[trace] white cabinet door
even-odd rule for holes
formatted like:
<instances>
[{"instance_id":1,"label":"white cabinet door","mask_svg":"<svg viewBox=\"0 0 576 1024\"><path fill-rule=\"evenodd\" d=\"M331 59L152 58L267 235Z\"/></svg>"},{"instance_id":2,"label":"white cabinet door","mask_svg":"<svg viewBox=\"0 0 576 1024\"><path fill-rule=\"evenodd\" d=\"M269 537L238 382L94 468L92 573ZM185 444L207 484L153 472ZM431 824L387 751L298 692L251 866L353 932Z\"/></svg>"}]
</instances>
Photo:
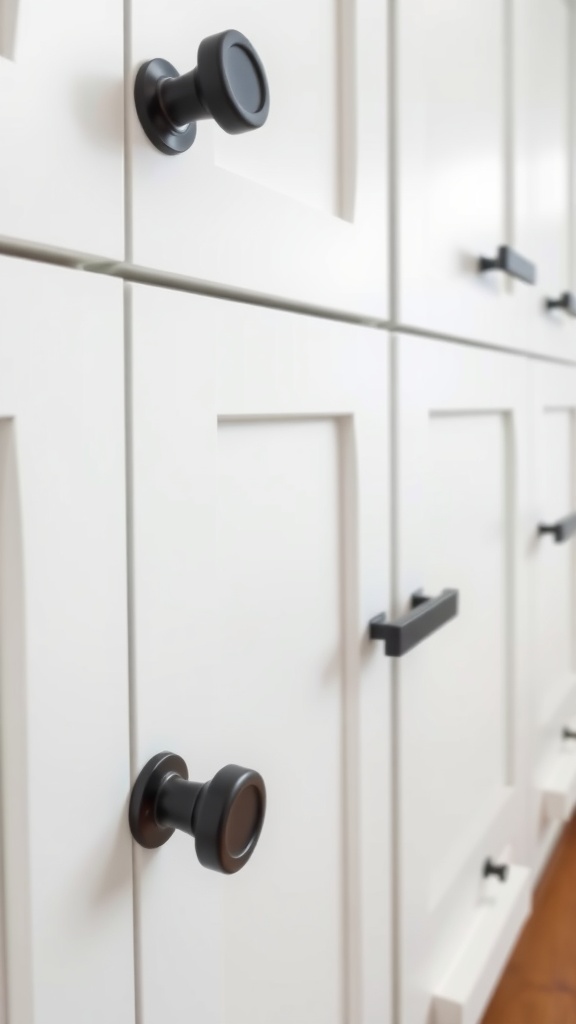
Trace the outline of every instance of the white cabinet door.
<instances>
[{"instance_id":1,"label":"white cabinet door","mask_svg":"<svg viewBox=\"0 0 576 1024\"><path fill-rule=\"evenodd\" d=\"M513 153L508 112L511 100L509 81L512 55L510 13L506 0L459 0L456 11L452 0L402 0L397 13L398 111L398 149L397 194L399 243L398 254L398 323L453 336L488 341L510 347L526 348L518 294L534 288L525 283L513 285L510 277L496 269L479 273L479 258L494 259L500 246L507 245L518 251L519 241L514 237L510 191ZM532 262L532 252L520 250L521 257Z\"/></svg>"},{"instance_id":2,"label":"white cabinet door","mask_svg":"<svg viewBox=\"0 0 576 1024\"><path fill-rule=\"evenodd\" d=\"M129 1024L134 1021L131 844L126 815L129 774L124 471L124 406L121 284L98 277L4 258L0 260L1 337L0 342L0 689L2 928L5 946L1 960L0 1020L5 1024L103 1024Z\"/></svg>"},{"instance_id":3,"label":"white cabinet door","mask_svg":"<svg viewBox=\"0 0 576 1024\"><path fill-rule=\"evenodd\" d=\"M563 736L564 729L573 731L576 726L576 667L574 641L576 626L576 371L563 366L534 364L532 368L534 445L533 474L533 533L530 547L532 608L532 634L534 645L532 715L532 777L533 789L532 818L535 867L542 867L562 824L571 814L576 802L576 754L574 741Z\"/></svg>"},{"instance_id":4,"label":"white cabinet door","mask_svg":"<svg viewBox=\"0 0 576 1024\"><path fill-rule=\"evenodd\" d=\"M143 1024L271 1024L330 1024L343 1019L369 1024L390 1024L389 690L379 653L366 639L366 622L388 597L387 391L388 339L378 331L137 286L133 294L132 409L134 525L135 750L137 770L158 751L170 750L185 758L192 779L204 782L226 763L245 765L262 773L268 790L268 810L260 842L249 864L231 878L200 866L193 839L177 831L160 850L136 850L139 1018Z\"/></svg>"},{"instance_id":5,"label":"white cabinet door","mask_svg":"<svg viewBox=\"0 0 576 1024\"><path fill-rule=\"evenodd\" d=\"M517 243L520 250L531 253L538 267L538 288L519 288L526 317L526 340L533 351L576 360L576 294L574 278L571 211L573 158L571 147L572 132L570 122L572 107L571 55L573 51L573 6L566 0L523 0L514 7L515 77L514 127L516 156L514 175L514 197ZM573 298L569 310L560 306L548 311L547 301L567 302L571 293Z\"/></svg>"},{"instance_id":6,"label":"white cabinet door","mask_svg":"<svg viewBox=\"0 0 576 1024\"><path fill-rule=\"evenodd\" d=\"M212 282L274 296L281 299L386 319L388 315L387 84L387 0L289 0L254 0L240 8L231 0L205 1L193 5L167 0L161 12L145 0L131 0L131 49L134 70L151 58L164 58L182 74L195 67L197 48L204 38L227 29L238 29L251 41L263 61L270 88L270 111L266 125L245 135L228 135L211 120L199 121L196 141L186 153L168 156L153 148L139 125L130 93L130 173L132 256L134 262Z\"/></svg>"},{"instance_id":7,"label":"white cabinet door","mask_svg":"<svg viewBox=\"0 0 576 1024\"><path fill-rule=\"evenodd\" d=\"M398 5L397 22L398 104L398 213L399 243L398 262L399 298L398 319L401 324L469 338L501 340L510 302L504 277L499 273L478 274L478 258L495 256L497 247L509 241L506 219L505 87L506 59L505 0L459 0L456 12L452 1L406 0Z\"/></svg>"},{"instance_id":8,"label":"white cabinet door","mask_svg":"<svg viewBox=\"0 0 576 1024\"><path fill-rule=\"evenodd\" d=\"M463 996L464 1015L438 1018L453 1021L477 1020L528 910L522 868L526 853L522 822L524 813L525 704L526 587L521 559L527 542L526 474L528 369L524 359L443 342L400 336L397 341L397 470L396 521L397 597L395 615L404 616L412 595L421 589L434 598L450 587L459 591L459 614L396 662L395 730L397 750L398 864L400 1003L398 1019L407 1024L428 1024L433 1004L438 1010L455 983L458 992L468 984L470 1011ZM486 859L512 864L508 883L482 877ZM474 934L485 935L479 943L471 940Z\"/></svg>"},{"instance_id":9,"label":"white cabinet door","mask_svg":"<svg viewBox=\"0 0 576 1024\"><path fill-rule=\"evenodd\" d=\"M123 19L122 0L101 0L91 5L70 0L0 0L0 182L0 222L2 235L121 259L123 255Z\"/></svg>"}]
</instances>

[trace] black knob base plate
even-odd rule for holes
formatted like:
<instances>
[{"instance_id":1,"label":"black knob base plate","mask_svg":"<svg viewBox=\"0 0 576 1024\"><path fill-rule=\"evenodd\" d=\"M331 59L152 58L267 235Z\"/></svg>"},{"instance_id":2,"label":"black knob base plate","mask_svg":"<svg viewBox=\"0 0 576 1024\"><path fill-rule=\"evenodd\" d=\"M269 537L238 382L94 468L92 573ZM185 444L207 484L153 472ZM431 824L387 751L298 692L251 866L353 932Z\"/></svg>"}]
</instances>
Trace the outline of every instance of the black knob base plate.
<instances>
[{"instance_id":1,"label":"black knob base plate","mask_svg":"<svg viewBox=\"0 0 576 1024\"><path fill-rule=\"evenodd\" d=\"M167 775L174 773L188 780L188 769L183 759L174 753L162 752L149 760L140 773L133 787L129 808L129 822L132 835L139 844L146 848L156 848L167 842L176 829L158 825L156 821L155 808L160 787Z\"/></svg>"},{"instance_id":2,"label":"black knob base plate","mask_svg":"<svg viewBox=\"0 0 576 1024\"><path fill-rule=\"evenodd\" d=\"M154 146L166 155L175 155L186 151L191 147L196 137L197 125L195 121L181 128L176 127L166 115L159 100L159 86L161 81L168 78L177 78L179 73L173 65L159 57L142 64L137 73L134 88L135 105L139 120L145 133Z\"/></svg>"}]
</instances>

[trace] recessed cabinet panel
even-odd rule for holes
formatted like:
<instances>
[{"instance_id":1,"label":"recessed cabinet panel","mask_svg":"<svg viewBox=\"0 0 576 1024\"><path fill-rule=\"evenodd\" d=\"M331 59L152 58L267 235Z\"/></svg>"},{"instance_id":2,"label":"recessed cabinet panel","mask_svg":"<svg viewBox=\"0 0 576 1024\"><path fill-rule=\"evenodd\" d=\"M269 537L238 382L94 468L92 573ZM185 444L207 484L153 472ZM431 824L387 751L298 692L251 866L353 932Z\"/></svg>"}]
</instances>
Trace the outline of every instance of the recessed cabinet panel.
<instances>
[{"instance_id":1,"label":"recessed cabinet panel","mask_svg":"<svg viewBox=\"0 0 576 1024\"><path fill-rule=\"evenodd\" d=\"M269 81L270 109L265 125L246 134L229 135L211 119L199 121L196 139L188 152L167 156L155 149L143 132L133 109L132 82L128 82L131 148L132 255L134 262L299 303L388 318L387 248L387 4L377 0L322 0L318 3L282 0L272 5L259 0L240 9L230 0L190 7L170 0L161 13L141 0L132 0L132 56L134 72L146 60L162 56L184 74L196 66L196 54L202 39L229 28L240 30L257 49Z\"/></svg>"},{"instance_id":2,"label":"recessed cabinet panel","mask_svg":"<svg viewBox=\"0 0 576 1024\"><path fill-rule=\"evenodd\" d=\"M400 900L398 948L400 963L402 1020L407 1024L426 1024L434 1001L485 911L483 867L488 858L522 866L526 854L521 822L523 795L521 773L524 759L526 598L518 557L526 527L525 488L527 365L517 358L481 352L446 343L400 336L397 341L398 445L397 541L398 583L396 615L405 612L412 594L421 589L433 595L452 587L460 593L458 615L398 662L396 720L398 751L397 797L400 817ZM496 925L493 934L495 949L501 942ZM480 987L478 998L489 997Z\"/></svg>"},{"instance_id":3,"label":"recessed cabinet panel","mask_svg":"<svg viewBox=\"0 0 576 1024\"><path fill-rule=\"evenodd\" d=\"M566 305L566 294L574 292L574 277L571 211L571 177L574 159L571 149L571 133L570 121L572 106L571 55L573 51L573 9L565 0L527 0L514 8L514 142L516 157L514 168L514 211L517 243L521 250L531 253L538 267L538 286L532 289L516 288L524 308L527 336L531 348L544 354L576 359L576 319L573 314L574 305ZM548 300L559 304L547 310Z\"/></svg>"},{"instance_id":4,"label":"recessed cabinet panel","mask_svg":"<svg viewBox=\"0 0 576 1024\"><path fill-rule=\"evenodd\" d=\"M84 1024L130 1024L134 1023L132 855L125 814L130 783L126 576L122 290L119 282L5 258L0 260L0 296L2 335L0 342L0 689L2 932L5 944L0 1019L4 1022Z\"/></svg>"},{"instance_id":5,"label":"recessed cabinet panel","mask_svg":"<svg viewBox=\"0 0 576 1024\"><path fill-rule=\"evenodd\" d=\"M456 6L448 0L432 4L425 0L405 0L397 9L398 116L398 216L399 240L398 263L399 299L398 321L402 324L473 339L502 340L509 322L511 301L506 275L498 271L478 274L479 257L495 258L498 247L509 242L506 207L506 25L504 0L461 0Z\"/></svg>"},{"instance_id":6,"label":"recessed cabinet panel","mask_svg":"<svg viewBox=\"0 0 576 1024\"><path fill-rule=\"evenodd\" d=\"M138 985L145 1024L184 1024L196 1017L205 1024L331 1024L336 1020L390 1020L390 960L389 679L375 648L365 642L366 623L386 598L388 584L387 387L388 343L380 332L136 286L133 295L133 402L135 676L134 735L137 768L160 749L184 753L194 778L207 779L228 762L255 768L264 776L269 800L262 836L250 862L230 879L200 866L191 837L177 832L160 851L137 850Z\"/></svg>"},{"instance_id":7,"label":"recessed cabinet panel","mask_svg":"<svg viewBox=\"0 0 576 1024\"><path fill-rule=\"evenodd\" d=\"M123 13L121 0L106 0L88 5L69 0L1 0L0 5L0 126L3 141L0 150L0 229L3 236L118 258L123 257L123 155L124 147L122 91L123 69Z\"/></svg>"},{"instance_id":8,"label":"recessed cabinet panel","mask_svg":"<svg viewBox=\"0 0 576 1024\"><path fill-rule=\"evenodd\" d=\"M574 639L576 616L575 600L576 534L572 517L576 512L576 372L560 366L536 364L532 367L534 432L534 531L530 550L533 579L533 634L534 650L532 726L534 739L533 797L532 810L535 866L542 866L562 823L576 804L576 757L574 740L565 737L564 730L573 731L576 724L576 669ZM556 527L556 532L538 532L541 527Z\"/></svg>"}]
</instances>

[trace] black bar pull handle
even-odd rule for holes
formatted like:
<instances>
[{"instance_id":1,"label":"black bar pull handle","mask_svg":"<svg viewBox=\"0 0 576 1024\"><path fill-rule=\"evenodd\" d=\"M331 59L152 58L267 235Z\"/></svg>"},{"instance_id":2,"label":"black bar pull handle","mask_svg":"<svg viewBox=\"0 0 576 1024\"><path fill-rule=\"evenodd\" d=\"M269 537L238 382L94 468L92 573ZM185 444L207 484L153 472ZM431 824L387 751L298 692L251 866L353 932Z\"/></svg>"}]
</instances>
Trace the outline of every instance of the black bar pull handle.
<instances>
[{"instance_id":1,"label":"black bar pull handle","mask_svg":"<svg viewBox=\"0 0 576 1024\"><path fill-rule=\"evenodd\" d=\"M570 539L576 532L576 513L568 516L554 524L539 524L538 529L539 534L552 533L556 543L561 543Z\"/></svg>"},{"instance_id":2,"label":"black bar pull handle","mask_svg":"<svg viewBox=\"0 0 576 1024\"><path fill-rule=\"evenodd\" d=\"M444 625L458 615L459 591L454 589L446 589L437 598L426 597L421 590L412 595L411 600L412 610L395 622L387 623L384 612L370 620L369 627L370 639L384 640L385 654L390 657L400 657L410 650Z\"/></svg>"},{"instance_id":3,"label":"black bar pull handle","mask_svg":"<svg viewBox=\"0 0 576 1024\"><path fill-rule=\"evenodd\" d=\"M576 295L571 292L563 292L558 299L552 299L548 298L546 301L546 307L548 310L557 309L561 309L571 316L576 317Z\"/></svg>"},{"instance_id":4,"label":"black bar pull handle","mask_svg":"<svg viewBox=\"0 0 576 1024\"><path fill-rule=\"evenodd\" d=\"M479 271L484 272L490 270L500 270L511 276L530 284L535 284L536 280L536 269L535 265L523 257L514 250L508 246L500 246L497 252L496 258L479 257Z\"/></svg>"}]
</instances>

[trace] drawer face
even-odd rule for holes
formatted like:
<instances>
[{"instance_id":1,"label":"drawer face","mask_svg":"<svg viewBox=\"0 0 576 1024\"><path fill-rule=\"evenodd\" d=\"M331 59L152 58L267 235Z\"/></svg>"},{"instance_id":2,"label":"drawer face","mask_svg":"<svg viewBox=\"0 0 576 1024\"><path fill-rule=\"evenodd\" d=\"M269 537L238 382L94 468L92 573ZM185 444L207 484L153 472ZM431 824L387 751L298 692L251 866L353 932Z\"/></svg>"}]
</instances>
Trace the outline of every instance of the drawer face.
<instances>
[{"instance_id":1,"label":"drawer face","mask_svg":"<svg viewBox=\"0 0 576 1024\"><path fill-rule=\"evenodd\" d=\"M191 778L206 781L227 762L251 767L262 773L268 792L266 819L259 845L247 866L229 879L199 865L191 837L176 833L150 864L149 851L137 849L138 980L145 1019L183 1024L198 1019L204 1024L324 1024L355 1019L390 1020L390 763L389 678L378 649L366 642L366 623L385 601L388 584L388 338L383 332L157 289L137 287L133 291L134 589L136 661L134 739L138 767L166 748L186 758Z\"/></svg>"},{"instance_id":2,"label":"drawer face","mask_svg":"<svg viewBox=\"0 0 576 1024\"><path fill-rule=\"evenodd\" d=\"M501 339L513 305L502 273L478 274L479 257L494 257L499 246L505 244L506 215L505 80L507 55L505 41L505 0L460 0L456 18L450 4L431 4L426 0L406 0L398 6L397 25L398 107L398 199L400 248L398 265L399 287L399 324L475 339Z\"/></svg>"},{"instance_id":3,"label":"drawer face","mask_svg":"<svg viewBox=\"0 0 576 1024\"><path fill-rule=\"evenodd\" d=\"M533 682L534 792L533 820L536 863L539 867L559 824L569 816L576 800L576 757L573 740L563 738L563 730L576 725L576 657L575 646L576 612L576 534L572 517L576 511L576 372L566 367L535 363L531 368L533 415L534 540L530 548L533 600L533 636L534 650ZM556 527L556 532L537 532L542 527Z\"/></svg>"},{"instance_id":4,"label":"drawer face","mask_svg":"<svg viewBox=\"0 0 576 1024\"><path fill-rule=\"evenodd\" d=\"M402 615L412 594L422 588L433 597L448 587L459 590L459 615L397 662L396 722L398 753L397 797L400 817L400 951L402 978L402 1019L408 1024L426 1024L432 991L463 937L478 899L484 861L511 843L514 858L522 854L519 821L522 796L520 780L524 710L523 647L526 638L525 589L518 555L525 530L527 364L521 359L402 335L397 340L397 598L396 615Z\"/></svg>"},{"instance_id":5,"label":"drawer face","mask_svg":"<svg viewBox=\"0 0 576 1024\"><path fill-rule=\"evenodd\" d=\"M207 281L331 309L388 318L387 0L321 0L310 5L306 0L254 0L239 11L233 0L202 0L194 5L168 0L161 13L145 0L131 0L131 17L133 73L145 61L158 57L167 60L182 74L196 66L196 52L203 39L230 27L241 31L255 47L264 66L270 89L270 111L264 126L241 135L229 135L211 119L198 122L197 138L186 153L170 156L156 150L139 126L128 82L132 251L134 262Z\"/></svg>"},{"instance_id":6,"label":"drawer face","mask_svg":"<svg viewBox=\"0 0 576 1024\"><path fill-rule=\"evenodd\" d=\"M123 67L123 6L121 0L103 0L92 5L68 0L2 0L0 7L0 130L3 142L0 152L0 222L2 235L122 259L124 254L124 145L122 93Z\"/></svg>"}]
</instances>

